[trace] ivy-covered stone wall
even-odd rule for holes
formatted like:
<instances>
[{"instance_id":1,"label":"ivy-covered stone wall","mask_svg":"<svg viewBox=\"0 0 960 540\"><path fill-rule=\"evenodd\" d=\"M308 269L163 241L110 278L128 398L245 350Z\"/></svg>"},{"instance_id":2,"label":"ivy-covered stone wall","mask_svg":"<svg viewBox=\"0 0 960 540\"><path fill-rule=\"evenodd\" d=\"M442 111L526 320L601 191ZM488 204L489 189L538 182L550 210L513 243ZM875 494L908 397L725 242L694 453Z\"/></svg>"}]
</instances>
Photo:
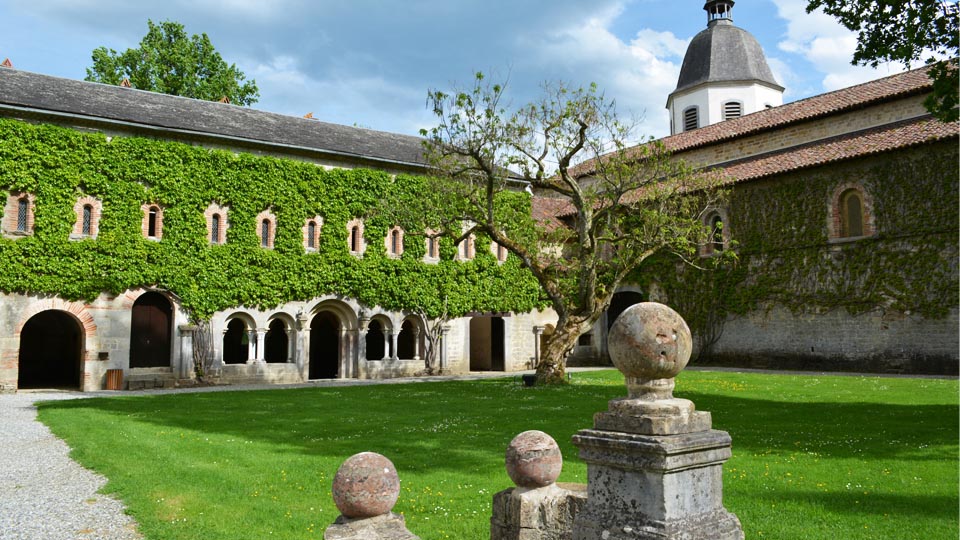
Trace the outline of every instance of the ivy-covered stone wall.
<instances>
[{"instance_id":1,"label":"ivy-covered stone wall","mask_svg":"<svg viewBox=\"0 0 960 540\"><path fill-rule=\"evenodd\" d=\"M662 300L676 307L690 324L700 346L699 363L794 368L957 373L958 239L958 148L954 139L735 185L730 194L726 227L738 256L735 262L701 259L707 270L698 270L665 256L649 260L634 278L644 290L660 291ZM829 237L832 199L839 185L860 185L872 200L871 214L877 232L872 237L837 242Z\"/></svg>"},{"instance_id":2,"label":"ivy-covered stone wall","mask_svg":"<svg viewBox=\"0 0 960 540\"><path fill-rule=\"evenodd\" d=\"M448 314L457 315L473 311L526 312L541 304L539 285L514 257L499 265L486 246L490 241L478 238L475 261L454 261L456 249L450 240L441 238L439 263L423 263L425 246L422 235L406 234L402 258L388 258L383 241L392 225L374 211L388 190L414 199L423 187L420 177L363 169L326 170L312 163L205 148L182 143L135 137L119 137L3 118L0 122L0 186L6 193L25 192L35 196L33 233L22 237L0 239L0 292L52 295L70 300L92 300L102 292L117 294L139 287L158 287L178 296L182 307L200 319L238 305L264 308L332 293L391 310L425 309L432 316L440 314L446 298ZM71 240L77 200L87 195L102 202L102 215L96 239ZM204 211L212 202L229 208L226 244L209 245ZM364 233L368 248L362 257L351 256L347 247L347 221L365 216ZM145 239L142 229L144 203L162 206L162 241ZM261 248L257 215L266 210L276 216L276 234L273 249ZM303 244L305 220L319 215L324 219L316 252L307 253ZM530 205L527 196L519 192L514 203Z\"/></svg>"}]
</instances>

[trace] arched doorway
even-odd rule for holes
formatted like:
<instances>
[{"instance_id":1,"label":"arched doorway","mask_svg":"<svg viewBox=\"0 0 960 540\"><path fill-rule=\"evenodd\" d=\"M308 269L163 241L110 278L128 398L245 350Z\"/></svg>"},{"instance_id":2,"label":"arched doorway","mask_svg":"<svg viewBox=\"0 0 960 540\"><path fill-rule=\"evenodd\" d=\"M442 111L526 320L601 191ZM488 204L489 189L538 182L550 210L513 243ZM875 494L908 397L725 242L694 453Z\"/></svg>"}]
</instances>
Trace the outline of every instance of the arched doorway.
<instances>
[{"instance_id":1,"label":"arched doorway","mask_svg":"<svg viewBox=\"0 0 960 540\"><path fill-rule=\"evenodd\" d=\"M614 294L607 312L607 329L609 330L621 313L631 306L643 301L643 296L639 293L630 291L619 292Z\"/></svg>"},{"instance_id":2,"label":"arched doorway","mask_svg":"<svg viewBox=\"0 0 960 540\"><path fill-rule=\"evenodd\" d=\"M473 317L470 323L470 371L505 371L505 332L504 319L500 317Z\"/></svg>"},{"instance_id":3,"label":"arched doorway","mask_svg":"<svg viewBox=\"0 0 960 540\"><path fill-rule=\"evenodd\" d=\"M249 358L249 337L246 324L242 319L234 318L228 323L226 331L223 338L223 364L241 364L246 362Z\"/></svg>"},{"instance_id":4,"label":"arched doorway","mask_svg":"<svg viewBox=\"0 0 960 540\"><path fill-rule=\"evenodd\" d=\"M340 362L340 333L341 323L337 316L329 311L321 311L311 321L310 342L309 379L332 379L338 377Z\"/></svg>"},{"instance_id":5,"label":"arched doorway","mask_svg":"<svg viewBox=\"0 0 960 540\"><path fill-rule=\"evenodd\" d=\"M47 310L31 317L24 326L20 336L18 388L60 388L79 389L81 385L81 368L83 345L83 334L79 323L65 311Z\"/></svg>"},{"instance_id":6,"label":"arched doorway","mask_svg":"<svg viewBox=\"0 0 960 540\"><path fill-rule=\"evenodd\" d=\"M173 312L172 304L164 295L154 292L147 292L139 297L134 304L132 310L130 353L130 368L170 367Z\"/></svg>"},{"instance_id":7,"label":"arched doorway","mask_svg":"<svg viewBox=\"0 0 960 540\"><path fill-rule=\"evenodd\" d=\"M403 359L410 360L419 359L419 350L421 349L416 342L419 336L422 332L415 332L416 326L413 320L407 319L402 322L400 331L397 338L397 355L399 359Z\"/></svg>"},{"instance_id":8,"label":"arched doorway","mask_svg":"<svg viewBox=\"0 0 960 540\"><path fill-rule=\"evenodd\" d=\"M289 356L287 327L283 320L275 319L269 325L265 338L265 361L268 363L287 363Z\"/></svg>"}]
</instances>

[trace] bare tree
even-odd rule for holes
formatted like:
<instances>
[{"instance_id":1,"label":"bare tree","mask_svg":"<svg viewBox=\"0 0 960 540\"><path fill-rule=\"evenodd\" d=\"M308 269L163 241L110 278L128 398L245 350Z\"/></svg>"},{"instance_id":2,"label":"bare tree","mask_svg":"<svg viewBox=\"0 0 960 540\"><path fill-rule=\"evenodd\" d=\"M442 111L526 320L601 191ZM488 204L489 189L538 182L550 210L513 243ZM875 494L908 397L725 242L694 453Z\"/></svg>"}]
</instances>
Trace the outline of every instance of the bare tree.
<instances>
[{"instance_id":1,"label":"bare tree","mask_svg":"<svg viewBox=\"0 0 960 540\"><path fill-rule=\"evenodd\" d=\"M720 177L710 174L695 174L689 167L671 158L663 145L652 141L636 146L630 145L632 126L620 121L614 105L594 88L572 89L562 84L545 85L542 99L509 113L501 103L505 88L488 82L478 73L471 89L452 92L430 91L427 98L439 125L424 132L426 152L435 171L420 202L395 209L397 221L433 219L427 226L460 242L474 234L497 243L518 259L537 278L547 301L559 318L554 332L546 338L536 375L539 383L565 383L565 359L581 334L589 329L606 310L616 289L648 257L665 249L689 260L706 236L701 213L716 202ZM553 216L539 221L531 214L531 204L547 202L553 209ZM522 189L525 184L545 197L534 200Z\"/></svg>"},{"instance_id":2,"label":"bare tree","mask_svg":"<svg viewBox=\"0 0 960 540\"><path fill-rule=\"evenodd\" d=\"M214 343L209 321L194 321L195 329L193 333L193 368L198 381L203 382L210 372L214 359Z\"/></svg>"}]
</instances>

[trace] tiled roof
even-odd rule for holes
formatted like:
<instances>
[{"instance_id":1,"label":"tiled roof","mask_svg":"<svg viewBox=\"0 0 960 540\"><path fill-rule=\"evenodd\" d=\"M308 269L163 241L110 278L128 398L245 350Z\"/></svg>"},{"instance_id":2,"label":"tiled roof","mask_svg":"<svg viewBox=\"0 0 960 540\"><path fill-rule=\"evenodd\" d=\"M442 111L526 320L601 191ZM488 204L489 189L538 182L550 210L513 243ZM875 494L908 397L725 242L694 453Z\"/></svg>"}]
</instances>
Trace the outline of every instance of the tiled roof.
<instances>
[{"instance_id":1,"label":"tiled roof","mask_svg":"<svg viewBox=\"0 0 960 540\"><path fill-rule=\"evenodd\" d=\"M944 123L928 116L917 119L907 120L870 129L810 143L776 152L751 157L719 166L737 182L770 176L782 173L885 152L950 138L957 138L960 131L960 123Z\"/></svg>"},{"instance_id":2,"label":"tiled roof","mask_svg":"<svg viewBox=\"0 0 960 540\"><path fill-rule=\"evenodd\" d=\"M548 198L536 196L532 200L532 216L535 222L540 224L547 229L552 231L562 225L557 216L567 215L571 214L572 206L566 199L556 198Z\"/></svg>"},{"instance_id":3,"label":"tiled roof","mask_svg":"<svg viewBox=\"0 0 960 540\"><path fill-rule=\"evenodd\" d=\"M421 138L334 124L262 111L228 104L192 99L96 83L54 77L13 69L0 69L0 107L46 115L70 116L79 121L119 123L143 129L162 129L187 135L226 138L241 144L260 144L323 153L341 160L364 160L418 168L425 167Z\"/></svg>"}]
</instances>

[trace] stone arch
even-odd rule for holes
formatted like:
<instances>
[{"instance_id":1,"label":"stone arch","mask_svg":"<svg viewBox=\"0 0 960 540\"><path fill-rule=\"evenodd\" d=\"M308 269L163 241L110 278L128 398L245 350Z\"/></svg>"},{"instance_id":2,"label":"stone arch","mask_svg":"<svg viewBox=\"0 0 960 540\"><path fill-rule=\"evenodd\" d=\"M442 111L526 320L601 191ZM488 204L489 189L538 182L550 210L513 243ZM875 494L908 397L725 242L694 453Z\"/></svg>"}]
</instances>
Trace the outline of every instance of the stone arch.
<instances>
[{"instance_id":1,"label":"stone arch","mask_svg":"<svg viewBox=\"0 0 960 540\"><path fill-rule=\"evenodd\" d=\"M24 311L19 323L15 329L14 336L18 338L26 322L35 315L41 312L51 310L57 310L67 312L77 319L82 328L84 336L88 342L96 337L97 330L97 326L92 316L86 309L86 304L78 302L71 302L57 298L51 298L37 301L30 305L28 309Z\"/></svg>"},{"instance_id":2,"label":"stone arch","mask_svg":"<svg viewBox=\"0 0 960 540\"><path fill-rule=\"evenodd\" d=\"M394 357L393 344L391 337L393 334L393 323L384 313L372 316L365 329L366 360L382 360Z\"/></svg>"},{"instance_id":3,"label":"stone arch","mask_svg":"<svg viewBox=\"0 0 960 540\"><path fill-rule=\"evenodd\" d=\"M412 360L417 360L421 359L424 350L425 336L424 326L420 317L411 314L402 320L397 337L397 356L399 359Z\"/></svg>"},{"instance_id":4,"label":"stone arch","mask_svg":"<svg viewBox=\"0 0 960 540\"><path fill-rule=\"evenodd\" d=\"M131 310L129 367L136 368L170 367L171 363L173 343L173 331L175 312L174 305L166 295L155 291L145 291L134 301Z\"/></svg>"},{"instance_id":5,"label":"stone arch","mask_svg":"<svg viewBox=\"0 0 960 540\"><path fill-rule=\"evenodd\" d=\"M294 319L289 315L283 312L272 315L267 322L267 332L265 333L264 354L264 360L268 363L284 363L292 361L293 357L293 330L295 327Z\"/></svg>"},{"instance_id":6,"label":"stone arch","mask_svg":"<svg viewBox=\"0 0 960 540\"><path fill-rule=\"evenodd\" d=\"M308 379L328 379L352 376L356 334L358 327L358 319L354 309L340 299L329 299L319 303L310 310L311 316L309 342Z\"/></svg>"},{"instance_id":7,"label":"stone arch","mask_svg":"<svg viewBox=\"0 0 960 540\"><path fill-rule=\"evenodd\" d=\"M256 323L253 317L243 312L235 312L225 318L222 342L222 360L224 364L243 364L251 359L251 347L256 327Z\"/></svg>"},{"instance_id":8,"label":"stone arch","mask_svg":"<svg viewBox=\"0 0 960 540\"><path fill-rule=\"evenodd\" d=\"M876 235L876 227L874 211L874 205L872 197L862 184L855 182L848 182L840 185L835 188L830 198L828 212L828 239L833 240L840 240L870 237ZM852 194L858 199L859 211L859 220L860 234L854 234L848 231L845 223L846 211L846 203Z\"/></svg>"},{"instance_id":9,"label":"stone arch","mask_svg":"<svg viewBox=\"0 0 960 540\"><path fill-rule=\"evenodd\" d=\"M87 325L75 310L52 307L43 310L44 305L56 305L57 302L41 301L28 310L15 331L17 342L17 388L62 387L74 389L84 389L85 352L93 337L96 328L91 319Z\"/></svg>"}]
</instances>

